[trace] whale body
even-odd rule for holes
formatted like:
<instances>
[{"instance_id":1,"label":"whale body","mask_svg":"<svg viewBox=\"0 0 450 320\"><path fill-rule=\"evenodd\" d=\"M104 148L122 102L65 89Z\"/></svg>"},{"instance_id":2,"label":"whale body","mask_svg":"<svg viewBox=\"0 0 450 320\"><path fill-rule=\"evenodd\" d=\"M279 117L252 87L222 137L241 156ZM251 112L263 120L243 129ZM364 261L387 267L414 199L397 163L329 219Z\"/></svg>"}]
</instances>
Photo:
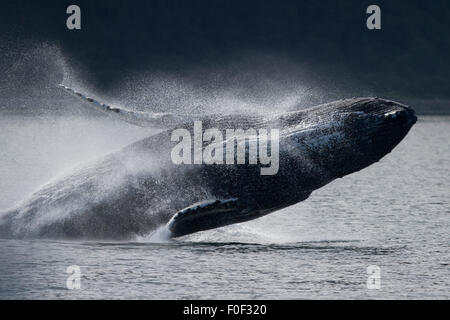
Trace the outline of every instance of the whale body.
<instances>
[{"instance_id":1,"label":"whale body","mask_svg":"<svg viewBox=\"0 0 450 320\"><path fill-rule=\"evenodd\" d=\"M412 108L396 102L378 98L356 98L341 100L302 110L269 115L203 115L180 116L166 114L152 115L137 114L125 109L109 107L68 88L63 88L89 105L139 125L153 125L157 122L170 128L132 144L97 161L75 170L68 175L48 183L16 207L0 215L0 237L11 238L115 239L124 240L147 235L164 225L173 238L200 231L252 220L307 199L312 192L336 179L360 170L378 161L392 150L406 135L417 119ZM170 138L174 128L181 128L193 132L193 119L202 121L203 128L234 129L279 129L279 171L273 175L260 175L261 164L174 164L171 158L171 151L176 143Z\"/></svg>"}]
</instances>

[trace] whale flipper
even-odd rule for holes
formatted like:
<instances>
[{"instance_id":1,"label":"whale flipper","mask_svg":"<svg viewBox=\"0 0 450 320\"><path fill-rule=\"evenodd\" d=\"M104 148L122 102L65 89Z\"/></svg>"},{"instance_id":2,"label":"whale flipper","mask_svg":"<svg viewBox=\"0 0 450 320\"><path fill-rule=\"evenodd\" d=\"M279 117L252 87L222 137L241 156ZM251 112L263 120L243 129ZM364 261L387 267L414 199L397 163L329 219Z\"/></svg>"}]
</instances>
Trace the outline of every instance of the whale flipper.
<instances>
[{"instance_id":1,"label":"whale flipper","mask_svg":"<svg viewBox=\"0 0 450 320\"><path fill-rule=\"evenodd\" d=\"M171 237L177 237L203 230L206 230L235 223L235 217L241 213L242 209L237 198L230 198L232 199L221 200L215 199L202 201L194 204L177 212L167 224L167 228L171 231Z\"/></svg>"},{"instance_id":2,"label":"whale flipper","mask_svg":"<svg viewBox=\"0 0 450 320\"><path fill-rule=\"evenodd\" d=\"M68 93L90 107L101 112L104 112L129 123L142 127L159 127L172 128L178 125L180 125L188 121L193 121L202 116L193 114L189 115L183 115L171 113L156 113L140 112L121 107L114 107L100 102L93 98L86 96L86 95L76 91L69 87L60 84L59 86Z\"/></svg>"}]
</instances>

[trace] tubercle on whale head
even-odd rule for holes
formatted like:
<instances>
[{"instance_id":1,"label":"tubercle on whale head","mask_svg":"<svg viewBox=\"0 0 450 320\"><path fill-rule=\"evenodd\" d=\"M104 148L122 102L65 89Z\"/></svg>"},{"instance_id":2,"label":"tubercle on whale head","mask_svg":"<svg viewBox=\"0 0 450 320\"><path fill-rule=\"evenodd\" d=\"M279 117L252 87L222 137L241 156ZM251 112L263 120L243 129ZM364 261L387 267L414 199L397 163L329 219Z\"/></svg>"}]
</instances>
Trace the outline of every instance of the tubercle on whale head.
<instances>
[{"instance_id":1,"label":"tubercle on whale head","mask_svg":"<svg viewBox=\"0 0 450 320\"><path fill-rule=\"evenodd\" d=\"M323 172L324 183L362 169L378 161L392 150L406 135L417 120L414 110L407 106L397 102L378 98L352 98L318 106L308 109L283 115L280 119L287 127L283 135L286 143L292 151L305 155Z\"/></svg>"}]
</instances>

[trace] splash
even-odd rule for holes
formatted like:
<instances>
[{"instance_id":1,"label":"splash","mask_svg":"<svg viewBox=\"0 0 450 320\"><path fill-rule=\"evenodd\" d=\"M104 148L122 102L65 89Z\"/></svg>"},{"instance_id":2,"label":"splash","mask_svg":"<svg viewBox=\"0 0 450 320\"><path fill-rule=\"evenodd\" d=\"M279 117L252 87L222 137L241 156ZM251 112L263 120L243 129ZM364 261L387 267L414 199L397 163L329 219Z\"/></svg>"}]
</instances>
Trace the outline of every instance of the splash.
<instances>
[{"instance_id":1,"label":"splash","mask_svg":"<svg viewBox=\"0 0 450 320\"><path fill-rule=\"evenodd\" d=\"M137 237L137 240L142 242L157 243L164 243L170 241L171 237L171 232L167 227L166 225L162 225L157 229L149 234L149 235L142 237Z\"/></svg>"},{"instance_id":2,"label":"splash","mask_svg":"<svg viewBox=\"0 0 450 320\"><path fill-rule=\"evenodd\" d=\"M164 112L182 114L214 114L259 113L267 115L278 112L306 107L317 104L318 100L322 102L325 98L325 91L309 81L310 76L304 68L291 61L280 60L272 56L261 56L256 55L250 57L246 56L238 57L228 64L214 67L192 68L177 72L166 72L147 70L144 65L138 72L134 71L124 72L123 78L117 79L111 87L99 97L95 93L95 88L77 88L77 84L64 83L70 87L89 94L112 106L121 106L134 111L149 112Z\"/></svg>"},{"instance_id":3,"label":"splash","mask_svg":"<svg viewBox=\"0 0 450 320\"><path fill-rule=\"evenodd\" d=\"M8 216L12 220L8 227L15 233L33 237L59 237L63 235L86 237L93 235L100 237L125 237L136 232L142 225L157 226L159 221L143 210L149 207L149 203L141 203L138 212L143 215L134 221L129 209L136 206L135 195L145 197L153 192L139 177L152 175L142 171L151 171L158 167L148 161L147 153L142 155L135 149L137 153L123 159L119 157L109 158L97 166L89 166L83 169L79 168L50 181L17 208L17 214ZM273 64L258 61L254 64L244 59L233 64L212 70L192 70L183 74L172 74L148 72L127 75L97 100L113 105L123 105L132 110L151 112L157 111L187 113L197 109L203 113L220 114L261 112L265 113L278 112L292 107L302 101L306 101L311 94L311 90L305 83L290 64L277 63ZM82 69L76 69L76 63L65 58L57 46L45 45L24 54L24 68L17 68L16 73L24 75L28 69L37 71L29 85L39 88L42 78L46 78L45 86L55 85L53 90L58 90L56 85L61 82L86 93L98 91L89 82ZM161 212L171 212L170 198L165 194L154 196L150 207ZM152 241L167 239L171 234L162 226L148 238ZM39 61L56 61L52 68L45 70L37 68ZM55 97L49 94L47 98L51 100ZM43 90L44 96L50 92Z\"/></svg>"}]
</instances>

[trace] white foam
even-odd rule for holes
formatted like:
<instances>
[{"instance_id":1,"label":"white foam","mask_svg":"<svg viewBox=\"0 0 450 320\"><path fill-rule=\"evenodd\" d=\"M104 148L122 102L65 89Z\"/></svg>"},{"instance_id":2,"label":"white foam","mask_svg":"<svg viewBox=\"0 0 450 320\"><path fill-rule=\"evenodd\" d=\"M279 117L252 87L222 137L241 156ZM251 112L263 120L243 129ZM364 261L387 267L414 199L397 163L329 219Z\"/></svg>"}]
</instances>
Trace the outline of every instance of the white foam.
<instances>
[{"instance_id":1,"label":"white foam","mask_svg":"<svg viewBox=\"0 0 450 320\"><path fill-rule=\"evenodd\" d=\"M167 227L167 225L162 225L150 234L149 235L144 237L138 238L138 240L143 242L160 243L169 241L171 238L171 232Z\"/></svg>"}]
</instances>

